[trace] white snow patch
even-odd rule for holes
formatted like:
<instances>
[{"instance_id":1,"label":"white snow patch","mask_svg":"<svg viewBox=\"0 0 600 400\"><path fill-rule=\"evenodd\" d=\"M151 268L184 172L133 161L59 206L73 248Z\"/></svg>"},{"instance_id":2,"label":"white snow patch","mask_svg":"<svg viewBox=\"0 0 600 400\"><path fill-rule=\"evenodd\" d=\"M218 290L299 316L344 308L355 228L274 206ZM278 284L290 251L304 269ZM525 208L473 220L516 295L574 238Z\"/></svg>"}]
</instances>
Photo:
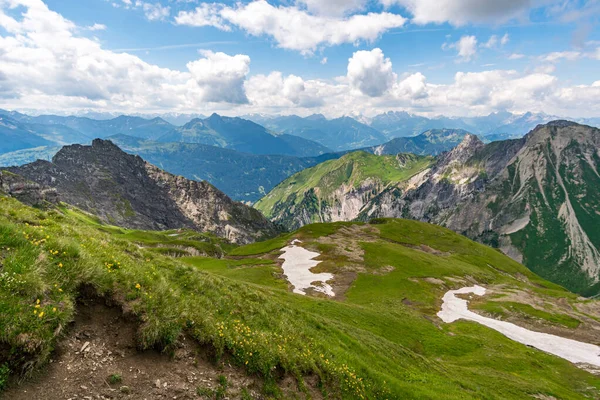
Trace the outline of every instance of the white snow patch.
<instances>
[{"instance_id":1,"label":"white snow patch","mask_svg":"<svg viewBox=\"0 0 600 400\"><path fill-rule=\"evenodd\" d=\"M583 363L600 367L600 346L594 345L544 333L532 331L504 321L500 321L485 317L468 310L468 302L455 296L457 294L465 294L472 293L480 296L485 294L486 288L477 285L449 291L444 295L441 311L437 314L444 322L449 323L461 319L477 322L501 333L510 339L560 357L574 363Z\"/></svg>"},{"instance_id":2,"label":"white snow patch","mask_svg":"<svg viewBox=\"0 0 600 400\"><path fill-rule=\"evenodd\" d=\"M283 253L280 257L284 260L282 267L285 275L290 283L294 286L293 292L299 294L306 295L306 289L312 288L314 290L325 294L331 297L335 296L333 289L329 284L325 283L335 277L329 273L322 273L316 274L310 271L314 267L320 263L320 261L313 260L321 254L309 251L295 244L302 241L295 239L290 245L282 249ZM321 282L321 285L313 285L313 282Z\"/></svg>"}]
</instances>

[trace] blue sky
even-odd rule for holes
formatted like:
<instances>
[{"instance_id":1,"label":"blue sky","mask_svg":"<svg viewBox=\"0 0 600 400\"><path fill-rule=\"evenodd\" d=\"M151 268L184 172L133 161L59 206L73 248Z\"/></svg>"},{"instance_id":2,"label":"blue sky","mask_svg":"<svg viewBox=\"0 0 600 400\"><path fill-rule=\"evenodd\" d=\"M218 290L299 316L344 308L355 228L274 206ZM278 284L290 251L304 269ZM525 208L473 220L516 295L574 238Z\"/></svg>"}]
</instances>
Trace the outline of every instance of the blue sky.
<instances>
[{"instance_id":1,"label":"blue sky","mask_svg":"<svg viewBox=\"0 0 600 400\"><path fill-rule=\"evenodd\" d=\"M309 114L317 111L332 116L356 113L371 115L388 110L405 110L419 114L478 115L506 109L515 112L535 111L567 116L600 116L600 29L600 1L534 0L301 0L274 1L268 0L209 2L189 0L0 0L0 53L8 56L0 58L0 107L39 112L119 111L130 112L184 112L242 114L255 112Z\"/></svg>"}]
</instances>

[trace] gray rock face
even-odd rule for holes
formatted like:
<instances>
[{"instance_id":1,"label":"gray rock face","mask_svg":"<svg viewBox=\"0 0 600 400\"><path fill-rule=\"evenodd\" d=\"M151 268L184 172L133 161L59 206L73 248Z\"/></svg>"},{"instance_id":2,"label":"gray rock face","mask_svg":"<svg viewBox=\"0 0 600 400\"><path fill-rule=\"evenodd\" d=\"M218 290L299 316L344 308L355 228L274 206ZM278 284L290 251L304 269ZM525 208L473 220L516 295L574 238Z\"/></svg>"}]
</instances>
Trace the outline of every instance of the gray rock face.
<instances>
[{"instance_id":1,"label":"gray rock face","mask_svg":"<svg viewBox=\"0 0 600 400\"><path fill-rule=\"evenodd\" d=\"M167 173L137 157L127 154L109 141L95 139L91 146L74 145L65 147L54 156L52 162L39 161L19 167L9 168L11 172L21 175L43 186L55 188L61 200L94 214L106 222L128 228L160 230L186 227L212 233L236 243L246 243L276 235L278 230L258 212L240 203L234 202L216 188L206 182L193 181Z\"/></svg>"},{"instance_id":2,"label":"gray rock face","mask_svg":"<svg viewBox=\"0 0 600 400\"><path fill-rule=\"evenodd\" d=\"M15 198L24 203L33 206L42 206L49 203L54 204L58 202L58 195L54 189L43 187L35 182L29 181L18 175L5 171L0 171L0 191L10 196Z\"/></svg>"},{"instance_id":3,"label":"gray rock face","mask_svg":"<svg viewBox=\"0 0 600 400\"><path fill-rule=\"evenodd\" d=\"M555 121L537 127L523 139L495 142L485 145L469 134L455 149L440 156L430 171L405 185L386 189L366 207L359 218L365 220L375 217L404 217L439 224L475 239L499 248L543 277L563 285L572 290L588 295L597 295L600 288L600 129L565 121Z\"/></svg>"}]
</instances>

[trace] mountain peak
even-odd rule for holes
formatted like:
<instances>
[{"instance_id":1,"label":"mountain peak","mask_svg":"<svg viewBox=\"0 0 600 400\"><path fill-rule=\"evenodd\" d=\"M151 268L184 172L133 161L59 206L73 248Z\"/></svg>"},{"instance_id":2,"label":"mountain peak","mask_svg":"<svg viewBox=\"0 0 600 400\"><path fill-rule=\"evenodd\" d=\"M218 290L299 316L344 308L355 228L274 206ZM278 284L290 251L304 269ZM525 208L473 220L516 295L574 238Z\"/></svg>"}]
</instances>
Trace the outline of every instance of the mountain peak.
<instances>
[{"instance_id":1,"label":"mountain peak","mask_svg":"<svg viewBox=\"0 0 600 400\"><path fill-rule=\"evenodd\" d=\"M41 185L56 189L60 200L95 214L103 221L126 228L162 230L167 229L190 228L205 232L210 232L236 243L247 243L266 237L272 237L278 233L277 229L257 211L245 205L233 201L209 183L194 181L168 173L146 162L142 158L126 153L109 140L95 139L90 146L73 145L63 147L53 158L52 163L40 161L11 169L11 171Z\"/></svg>"},{"instance_id":2,"label":"mountain peak","mask_svg":"<svg viewBox=\"0 0 600 400\"><path fill-rule=\"evenodd\" d=\"M481 147L485 144L479 139L479 137L470 133L467 133L460 144L456 147L456 149L477 148Z\"/></svg>"},{"instance_id":3,"label":"mountain peak","mask_svg":"<svg viewBox=\"0 0 600 400\"><path fill-rule=\"evenodd\" d=\"M207 118L207 120L212 121L222 121L223 119L224 118L220 115L216 113L212 113L210 117Z\"/></svg>"},{"instance_id":4,"label":"mountain peak","mask_svg":"<svg viewBox=\"0 0 600 400\"><path fill-rule=\"evenodd\" d=\"M326 117L322 114L313 114L309 116L304 119L316 121L321 120L326 120Z\"/></svg>"}]
</instances>

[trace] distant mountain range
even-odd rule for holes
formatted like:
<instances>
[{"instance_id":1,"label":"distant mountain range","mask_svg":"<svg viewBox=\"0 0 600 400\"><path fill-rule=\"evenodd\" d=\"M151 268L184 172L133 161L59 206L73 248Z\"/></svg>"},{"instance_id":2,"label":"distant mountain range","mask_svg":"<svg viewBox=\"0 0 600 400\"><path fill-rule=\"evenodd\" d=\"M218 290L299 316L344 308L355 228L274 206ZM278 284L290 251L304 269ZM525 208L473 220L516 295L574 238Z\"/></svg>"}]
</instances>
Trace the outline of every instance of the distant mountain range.
<instances>
[{"instance_id":1,"label":"distant mountain range","mask_svg":"<svg viewBox=\"0 0 600 400\"><path fill-rule=\"evenodd\" d=\"M270 191L278 184L295 173L327 160L340 158L348 152L328 153L314 157L298 157L282 155L256 155L218 147L194 143L164 143L123 135L117 135L107 138L129 153L135 154L169 172L196 180L206 180L235 200L253 203ZM404 152L410 152L421 155L436 155L441 152L450 150L461 142L467 132L456 130L432 130L415 137L395 139L382 145L361 149L368 153L393 155ZM60 150L60 146L49 146L17 151L0 155L0 165L5 167L30 163L38 159L49 160Z\"/></svg>"},{"instance_id":2,"label":"distant mountain range","mask_svg":"<svg viewBox=\"0 0 600 400\"><path fill-rule=\"evenodd\" d=\"M330 120L319 114L304 118L296 116L290 116L276 117L271 119L265 118L257 118L257 121L261 121L266 127L272 130L314 141L322 145L335 151L341 151L377 145L383 143L387 140L385 135L375 129L357 121L349 117L344 117Z\"/></svg>"},{"instance_id":3,"label":"distant mountain range","mask_svg":"<svg viewBox=\"0 0 600 400\"><path fill-rule=\"evenodd\" d=\"M19 113L0 110L0 142L7 142L0 146L0 153L4 153L43 146L52 146L72 144L89 144L93 138L104 138L120 134L143 139L168 142L197 143L232 149L253 154L265 154L288 155L302 157L316 156L332 151L316 142L299 137L275 133L251 121L239 118L222 117L216 114L204 119L194 119L179 128L160 118L146 119L140 117L122 116L111 119L91 119L86 117L70 116L43 115L34 117Z\"/></svg>"},{"instance_id":4,"label":"distant mountain range","mask_svg":"<svg viewBox=\"0 0 600 400\"><path fill-rule=\"evenodd\" d=\"M316 142L300 137L286 134L280 135L268 130L264 127L251 121L239 118L222 117L216 113L203 120L195 119L181 127L173 130L157 139L161 142L173 142L205 144L253 154L269 154L288 155L304 157L320 155L332 151Z\"/></svg>"}]
</instances>

